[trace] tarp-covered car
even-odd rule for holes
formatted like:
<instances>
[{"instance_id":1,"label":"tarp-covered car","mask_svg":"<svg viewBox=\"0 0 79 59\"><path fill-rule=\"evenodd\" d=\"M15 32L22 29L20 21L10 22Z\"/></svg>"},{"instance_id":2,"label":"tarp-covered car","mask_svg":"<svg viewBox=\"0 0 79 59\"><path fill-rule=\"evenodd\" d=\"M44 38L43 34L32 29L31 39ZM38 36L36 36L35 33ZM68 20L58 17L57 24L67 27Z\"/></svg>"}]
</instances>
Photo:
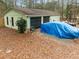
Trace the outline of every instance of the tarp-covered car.
<instances>
[{"instance_id":1,"label":"tarp-covered car","mask_svg":"<svg viewBox=\"0 0 79 59\"><path fill-rule=\"evenodd\" d=\"M55 37L61 38L70 39L79 38L79 28L74 27L64 22L49 22L47 23L41 24L41 32L46 33L50 35L57 36Z\"/></svg>"}]
</instances>

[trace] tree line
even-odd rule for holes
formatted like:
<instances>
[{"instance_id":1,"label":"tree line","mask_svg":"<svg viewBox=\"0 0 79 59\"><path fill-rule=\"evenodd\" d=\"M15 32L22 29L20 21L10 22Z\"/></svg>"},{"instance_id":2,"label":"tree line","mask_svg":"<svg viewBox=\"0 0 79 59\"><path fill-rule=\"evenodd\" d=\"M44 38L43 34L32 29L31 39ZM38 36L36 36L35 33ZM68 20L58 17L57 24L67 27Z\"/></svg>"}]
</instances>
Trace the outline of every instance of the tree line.
<instances>
[{"instance_id":1,"label":"tree line","mask_svg":"<svg viewBox=\"0 0 79 59\"><path fill-rule=\"evenodd\" d=\"M78 13L79 6L78 3L79 5L78 0L0 0L3 1L5 3L7 3L5 4L9 7L15 8L14 7L28 8L42 9L54 11L59 12L62 18L65 16L68 20L69 19L76 16Z\"/></svg>"}]
</instances>

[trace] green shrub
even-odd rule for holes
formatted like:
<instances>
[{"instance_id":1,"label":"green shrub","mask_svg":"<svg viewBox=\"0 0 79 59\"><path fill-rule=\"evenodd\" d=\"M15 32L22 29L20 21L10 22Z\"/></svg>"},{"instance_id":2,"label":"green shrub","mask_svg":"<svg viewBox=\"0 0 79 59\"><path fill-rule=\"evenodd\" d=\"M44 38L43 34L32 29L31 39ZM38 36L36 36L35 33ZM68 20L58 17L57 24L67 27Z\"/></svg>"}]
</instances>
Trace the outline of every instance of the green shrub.
<instances>
[{"instance_id":1,"label":"green shrub","mask_svg":"<svg viewBox=\"0 0 79 59\"><path fill-rule=\"evenodd\" d=\"M24 33L26 30L27 23L26 20L25 21L22 17L21 19L17 21L16 25L18 26L18 32L20 33Z\"/></svg>"}]
</instances>

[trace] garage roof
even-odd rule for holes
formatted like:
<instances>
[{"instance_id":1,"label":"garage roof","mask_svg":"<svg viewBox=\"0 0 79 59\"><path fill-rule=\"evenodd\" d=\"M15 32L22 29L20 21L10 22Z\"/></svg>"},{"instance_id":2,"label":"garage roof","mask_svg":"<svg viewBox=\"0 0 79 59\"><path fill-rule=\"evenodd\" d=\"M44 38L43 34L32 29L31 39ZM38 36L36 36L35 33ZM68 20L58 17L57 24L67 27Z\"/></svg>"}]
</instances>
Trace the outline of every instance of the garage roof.
<instances>
[{"instance_id":1,"label":"garage roof","mask_svg":"<svg viewBox=\"0 0 79 59\"><path fill-rule=\"evenodd\" d=\"M34 15L32 16L36 15L40 15L41 17L41 15L44 16L58 16L60 15L56 12L54 12L46 10L39 9L35 9L23 8L15 8L15 10L19 11L25 14L26 15Z\"/></svg>"}]
</instances>

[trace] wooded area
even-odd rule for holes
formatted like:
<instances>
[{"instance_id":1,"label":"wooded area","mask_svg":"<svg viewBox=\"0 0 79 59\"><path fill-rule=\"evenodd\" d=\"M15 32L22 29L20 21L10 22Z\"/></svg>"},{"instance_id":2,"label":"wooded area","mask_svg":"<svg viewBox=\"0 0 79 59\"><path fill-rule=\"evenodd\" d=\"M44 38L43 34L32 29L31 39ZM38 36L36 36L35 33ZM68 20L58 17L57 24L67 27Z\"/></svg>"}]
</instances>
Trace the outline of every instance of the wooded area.
<instances>
[{"instance_id":1,"label":"wooded area","mask_svg":"<svg viewBox=\"0 0 79 59\"><path fill-rule=\"evenodd\" d=\"M61 18L65 18L64 17L68 20L72 19L70 18L75 18L76 16L77 14L78 16L79 9L79 5L78 0L0 0L0 10L2 10L3 12L3 9L6 10L8 9L9 11L9 8L21 7L22 8L31 8L40 9L44 9L58 12L60 14ZM3 6L4 4L5 6L6 7ZM2 3L2 4L1 5L1 3ZM0 12L1 12L2 11L0 11Z\"/></svg>"}]
</instances>

